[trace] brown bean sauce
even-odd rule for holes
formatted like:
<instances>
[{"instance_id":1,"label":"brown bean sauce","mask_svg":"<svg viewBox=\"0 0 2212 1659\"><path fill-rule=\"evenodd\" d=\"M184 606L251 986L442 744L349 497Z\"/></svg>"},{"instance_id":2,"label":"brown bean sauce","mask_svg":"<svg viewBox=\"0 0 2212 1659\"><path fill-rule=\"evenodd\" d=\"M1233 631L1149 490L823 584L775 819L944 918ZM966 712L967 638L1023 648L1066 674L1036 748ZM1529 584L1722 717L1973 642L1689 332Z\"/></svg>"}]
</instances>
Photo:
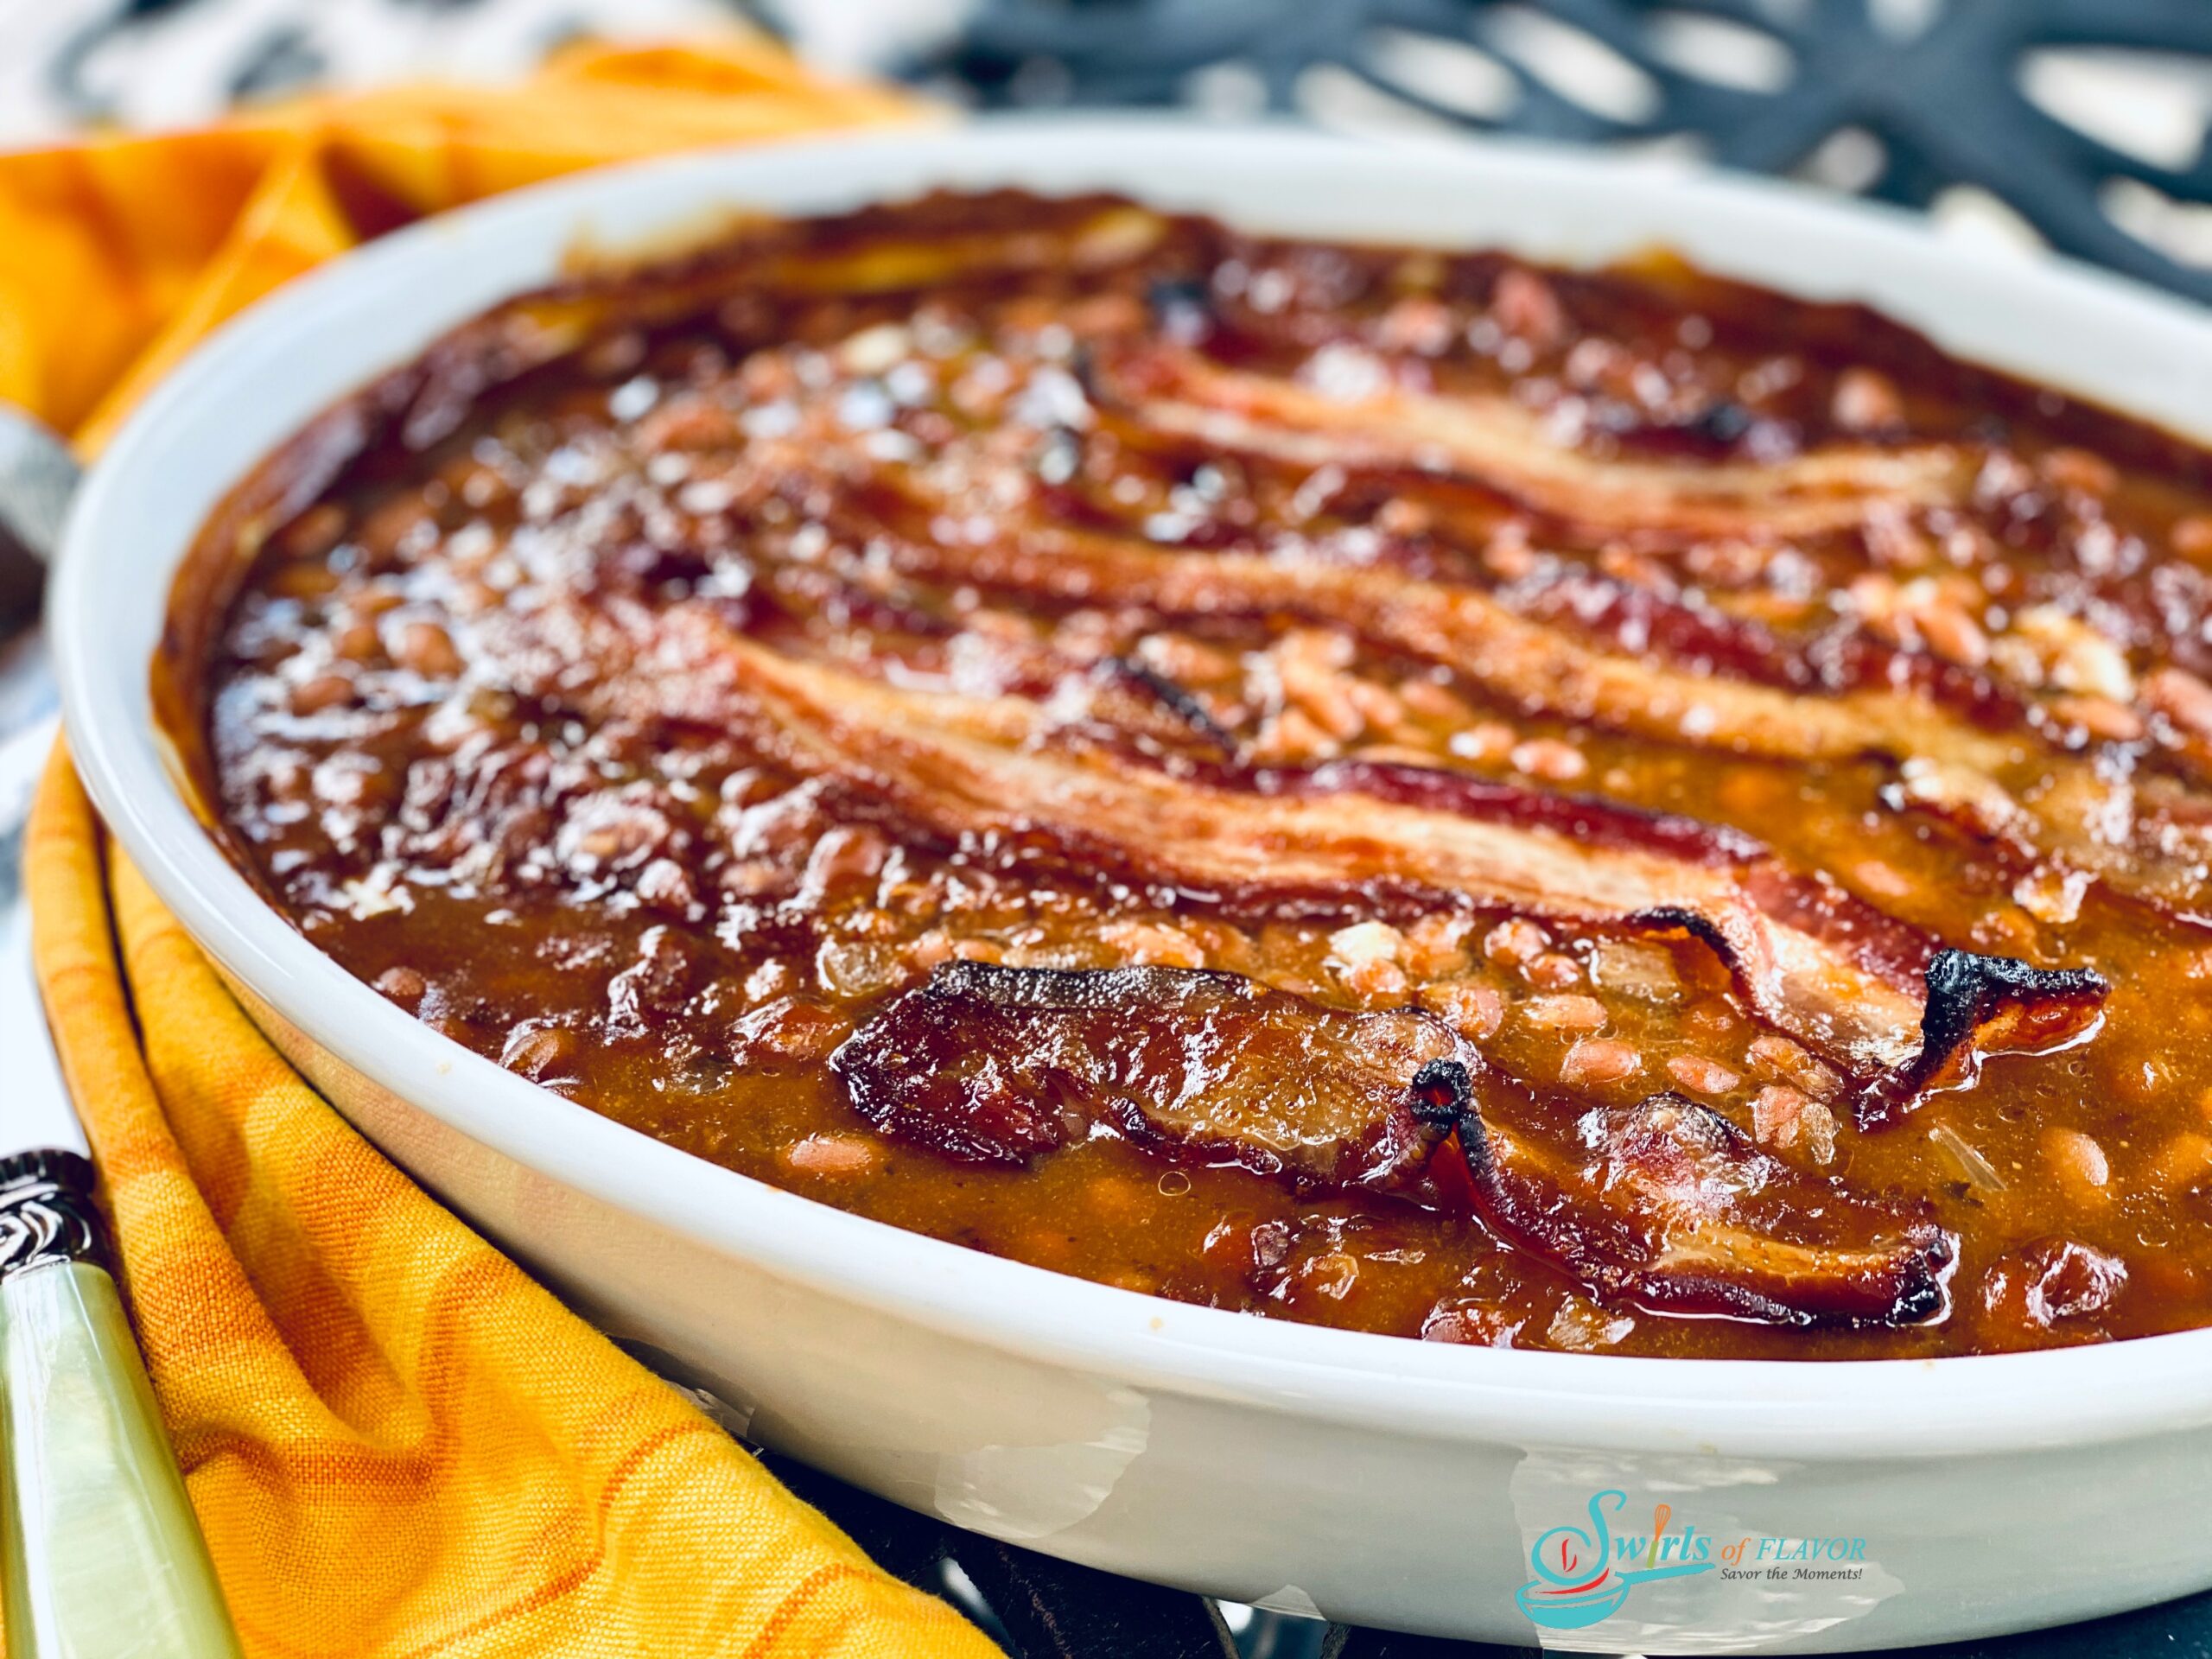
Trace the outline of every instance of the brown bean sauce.
<instances>
[{"instance_id":1,"label":"brown bean sauce","mask_svg":"<svg viewBox=\"0 0 2212 1659\"><path fill-rule=\"evenodd\" d=\"M995 194L747 228L678 261L578 277L489 313L317 422L230 497L186 568L157 680L232 856L311 942L435 1029L550 1090L711 1161L897 1226L1110 1284L1260 1314L1446 1341L1696 1357L1927 1357L2139 1336L2212 1319L2211 490L2202 451L2133 422L1960 362L1866 310L1801 303L1656 260L1569 273L1503 257L1273 241L1112 200ZM1707 1294L1687 1270L1729 1226L1823 1261L1822 1218L1849 1213L1915 1252L1894 1298ZM1945 950L2101 978L2064 1022L1986 1020L1951 1064L1911 1070L1931 963ZM1254 1066L1312 1054L1327 1144ZM1414 1069L1459 1068L1465 1116L1423 1108ZM962 976L957 962L1033 970L1165 969L1131 980ZM1146 1075L1120 1075L1111 995L1128 991ZM1600 1196L1572 1237L1523 1218Z\"/></svg>"}]
</instances>

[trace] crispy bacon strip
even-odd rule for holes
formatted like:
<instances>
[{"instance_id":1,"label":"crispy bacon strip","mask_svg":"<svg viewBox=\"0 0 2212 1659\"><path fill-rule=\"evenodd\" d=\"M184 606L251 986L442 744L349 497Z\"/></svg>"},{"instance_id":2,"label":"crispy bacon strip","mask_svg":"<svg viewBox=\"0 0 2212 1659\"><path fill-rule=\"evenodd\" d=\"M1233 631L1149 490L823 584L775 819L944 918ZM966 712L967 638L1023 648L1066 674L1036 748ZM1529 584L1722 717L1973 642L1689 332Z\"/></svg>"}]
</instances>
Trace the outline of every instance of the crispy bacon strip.
<instances>
[{"instance_id":1,"label":"crispy bacon strip","mask_svg":"<svg viewBox=\"0 0 2212 1659\"><path fill-rule=\"evenodd\" d=\"M1305 772L1180 776L1055 743L1049 716L1029 702L912 691L764 650L698 606L594 611L573 605L503 618L486 637L508 664L513 689L556 699L579 695L594 713L734 728L760 752L803 775L839 780L861 810L995 860L1046 855L1211 900L1313 916L1399 904L1452 905L1696 936L1719 953L1758 1014L1872 1085L1918 1054L1925 1005L1919 976L1935 947L1878 912L1783 869L1758 844L1710 826L1419 768L1351 766Z\"/></svg>"},{"instance_id":2,"label":"crispy bacon strip","mask_svg":"<svg viewBox=\"0 0 2212 1659\"><path fill-rule=\"evenodd\" d=\"M949 544L899 532L908 516L883 492L885 522L863 537L874 560L919 582L981 586L1078 604L1122 604L1176 618L1291 616L1351 630L1371 644L1441 665L1517 709L1670 743L1799 762L1877 757L1906 761L1899 800L1981 836L2085 873L2136 899L2185 918L2202 913L2212 855L2212 823L2162 809L2163 796L2103 775L2094 760L2055 750L2015 715L2009 730L1964 717L1924 690L1872 687L1820 696L1592 646L1558 626L1523 616L1482 590L1376 569L1243 553L1179 554L1095 531L1033 525L980 544ZM941 510L910 480L897 487L922 512Z\"/></svg>"},{"instance_id":3,"label":"crispy bacon strip","mask_svg":"<svg viewBox=\"0 0 2212 1659\"><path fill-rule=\"evenodd\" d=\"M1446 398L1395 389L1341 401L1279 378L1222 366L1190 348L1154 341L1096 359L1093 390L1148 427L1226 448L1314 466L1408 468L1463 475L1560 518L1599 529L1669 530L1689 535L1806 535L1858 526L1872 509L1950 504L1965 499L1977 464L1961 445L1923 443L1901 448L1846 446L1777 462L1675 463L1618 458L1599 460L1548 437L1539 416L1503 395L1464 395Z\"/></svg>"},{"instance_id":4,"label":"crispy bacon strip","mask_svg":"<svg viewBox=\"0 0 2212 1659\"><path fill-rule=\"evenodd\" d=\"M1236 975L1145 966L1090 971L1015 969L969 961L940 964L926 984L903 995L837 1049L830 1064L855 1109L878 1130L973 1161L1020 1165L1106 1125L1157 1152L1331 1187L1395 1188L1412 1182L1455 1124L1469 1051L1448 1026L1416 1010L1366 1014L1328 1009Z\"/></svg>"},{"instance_id":5,"label":"crispy bacon strip","mask_svg":"<svg viewBox=\"0 0 2212 1659\"><path fill-rule=\"evenodd\" d=\"M1288 616L1348 629L1374 645L1445 666L1520 709L1672 742L1787 760L1847 759L1871 753L1910 753L1950 722L1928 699L1882 690L1805 698L1776 686L1689 671L1584 645L1562 628L1527 619L1480 589L1408 576L1398 572L1244 553L1183 554L1090 531L1039 526L976 545L877 534L867 538L871 556L905 576L937 583L967 583L1078 604L1127 604L1174 619ZM1955 737L1973 764L1999 765L2012 747L1993 735L1961 726Z\"/></svg>"},{"instance_id":6,"label":"crispy bacon strip","mask_svg":"<svg viewBox=\"0 0 2212 1659\"><path fill-rule=\"evenodd\" d=\"M1666 1095L1626 1109L1541 1097L1495 1070L1448 1027L1421 1012L1335 1010L1227 973L1150 968L1065 972L953 962L898 1000L843 1044L830 1062L854 1108L878 1130L969 1161L1017 1166L1107 1128L1166 1158L1244 1167L1307 1188L1381 1190L1436 1208L1473 1207L1500 1234L1567 1269L1600 1295L1681 1311L1798 1324L1832 1320L1913 1321L1940 1309L1950 1237L1913 1211L1874 1203L1763 1154L1718 1115ZM1438 1155L1456 1132L1461 1158Z\"/></svg>"},{"instance_id":7,"label":"crispy bacon strip","mask_svg":"<svg viewBox=\"0 0 2212 1659\"><path fill-rule=\"evenodd\" d=\"M2202 797L2171 777L2134 778L2127 763L2108 769L2094 759L2057 753L2025 734L2018 741L2020 762L2005 770L2022 777L2017 788L2005 776L1930 742L1902 765L1897 791L1900 802L1973 835L2089 876L2118 892L2195 925L2212 925L2212 824Z\"/></svg>"},{"instance_id":8,"label":"crispy bacon strip","mask_svg":"<svg viewBox=\"0 0 2212 1659\"><path fill-rule=\"evenodd\" d=\"M1916 1322L1941 1313L1955 1241L1917 1207L1873 1203L1832 1179L1808 1174L1758 1149L1742 1131L1713 1109L1667 1093L1629 1107L1599 1106L1576 1116L1549 1102L1549 1112L1518 1085L1491 1072L1479 1075L1460 1124L1459 1144L1483 1217L1510 1239L1563 1265L1599 1293L1678 1313L1718 1314L1792 1325L1838 1321ZM1548 1118L1574 1124L1572 1138L1528 1127Z\"/></svg>"}]
</instances>

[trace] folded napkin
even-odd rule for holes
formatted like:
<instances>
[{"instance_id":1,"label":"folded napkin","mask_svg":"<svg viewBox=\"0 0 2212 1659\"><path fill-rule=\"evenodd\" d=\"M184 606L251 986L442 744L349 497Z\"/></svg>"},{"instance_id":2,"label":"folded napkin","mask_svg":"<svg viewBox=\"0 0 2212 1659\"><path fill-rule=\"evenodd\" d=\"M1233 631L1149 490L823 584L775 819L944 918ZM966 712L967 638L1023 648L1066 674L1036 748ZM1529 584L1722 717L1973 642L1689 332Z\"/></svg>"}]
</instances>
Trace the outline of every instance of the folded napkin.
<instances>
[{"instance_id":1,"label":"folded napkin","mask_svg":"<svg viewBox=\"0 0 2212 1659\"><path fill-rule=\"evenodd\" d=\"M842 1659L963 1658L997 1651L945 1605L891 1580L673 1389L630 1360L410 1182L321 1100L250 1023L199 951L102 834L65 754L57 749L35 805L25 849L39 972L59 1052L103 1173L127 1293L155 1387L249 1655L840 1656Z\"/></svg>"},{"instance_id":2,"label":"folded napkin","mask_svg":"<svg viewBox=\"0 0 2212 1659\"><path fill-rule=\"evenodd\" d=\"M153 136L119 135L0 156L0 399L27 409L94 451L131 405L211 327L291 276L384 231L438 211L584 167L686 149L924 118L928 108L893 91L823 79L767 42L735 35L708 44L624 49L584 45L556 55L531 82L518 87L410 86L283 103L201 131Z\"/></svg>"},{"instance_id":3,"label":"folded napkin","mask_svg":"<svg viewBox=\"0 0 2212 1659\"><path fill-rule=\"evenodd\" d=\"M130 865L109 847L63 751L56 750L34 811L25 855L39 976L59 1051L104 1179L125 1289L154 1384L247 1653L257 1656L755 1656L759 1659L982 1659L997 1650L945 1605L893 1580L671 1388L628 1359L414 1185L336 1116L262 1038ZM208 326L291 275L395 221L595 160L901 113L890 95L818 85L771 48L741 41L716 48L571 54L531 87L512 92L407 89L296 105L208 132L0 157L0 391L96 444L127 404Z\"/></svg>"}]
</instances>

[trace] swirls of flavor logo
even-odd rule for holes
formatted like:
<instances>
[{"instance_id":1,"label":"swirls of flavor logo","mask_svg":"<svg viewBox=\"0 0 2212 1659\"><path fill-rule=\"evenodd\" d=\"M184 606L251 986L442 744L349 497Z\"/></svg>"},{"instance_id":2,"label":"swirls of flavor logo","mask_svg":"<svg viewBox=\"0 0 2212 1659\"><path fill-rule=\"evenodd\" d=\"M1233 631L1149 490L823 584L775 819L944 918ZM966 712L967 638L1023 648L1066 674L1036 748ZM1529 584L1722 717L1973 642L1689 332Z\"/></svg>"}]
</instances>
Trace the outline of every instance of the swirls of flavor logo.
<instances>
[{"instance_id":1,"label":"swirls of flavor logo","mask_svg":"<svg viewBox=\"0 0 2212 1659\"><path fill-rule=\"evenodd\" d=\"M1517 1605L1537 1626L1554 1630L1578 1630L1599 1623L1618 1611L1639 1586L1656 1580L1683 1578L1718 1571L1719 1579L1803 1586L1834 1584L1858 1588L1881 1578L1878 1566L1869 1561L1866 1537L1853 1535L1708 1535L1687 1522L1670 1531L1674 1511L1665 1502L1656 1504L1648 1531L1618 1527L1629 1502L1625 1491L1607 1489L1595 1493L1586 1502L1587 1525L1561 1524L1542 1533L1530 1547L1529 1562L1536 1576L1515 1592Z\"/></svg>"},{"instance_id":2,"label":"swirls of flavor logo","mask_svg":"<svg viewBox=\"0 0 2212 1659\"><path fill-rule=\"evenodd\" d=\"M1529 1560L1535 1577L1516 1591L1516 1601L1524 1613L1541 1628L1571 1630L1593 1624L1617 1612L1637 1586L1649 1581L1704 1573L1714 1567L1713 1541L1686 1523L1678 1534L1668 1532L1672 1510L1662 1503L1656 1507L1649 1532L1614 1535L1607 1513L1618 1517L1627 1507L1627 1493L1614 1489L1593 1493L1587 1503L1588 1526L1560 1525L1544 1532L1530 1548Z\"/></svg>"}]
</instances>

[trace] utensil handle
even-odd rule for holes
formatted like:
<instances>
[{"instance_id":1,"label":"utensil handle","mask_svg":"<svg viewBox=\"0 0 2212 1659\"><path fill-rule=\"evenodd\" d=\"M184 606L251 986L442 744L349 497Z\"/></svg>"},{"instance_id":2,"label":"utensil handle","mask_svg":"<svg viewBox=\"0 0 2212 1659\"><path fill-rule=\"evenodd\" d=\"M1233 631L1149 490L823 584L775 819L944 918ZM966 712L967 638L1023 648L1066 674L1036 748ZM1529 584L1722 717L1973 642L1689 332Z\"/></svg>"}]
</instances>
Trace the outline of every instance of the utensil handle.
<instances>
[{"instance_id":1,"label":"utensil handle","mask_svg":"<svg viewBox=\"0 0 2212 1659\"><path fill-rule=\"evenodd\" d=\"M69 506L82 475L78 463L61 435L24 411L10 404L0 404L0 528L13 535L34 557L50 562L59 546Z\"/></svg>"},{"instance_id":2,"label":"utensil handle","mask_svg":"<svg viewBox=\"0 0 2212 1659\"><path fill-rule=\"evenodd\" d=\"M77 462L60 436L21 410L0 403L0 619L15 619L34 606L59 545L68 508L81 475Z\"/></svg>"},{"instance_id":3,"label":"utensil handle","mask_svg":"<svg viewBox=\"0 0 2212 1659\"><path fill-rule=\"evenodd\" d=\"M100 1247L88 1201L79 1214L69 1206L89 1196L89 1166L72 1154L34 1154L1 1164L0 1225L0 1452L4 1457L4 1497L0 1499L0 1587L9 1659L240 1659L241 1651L113 1279L90 1255ZM29 1164L48 1178L26 1200L22 1168Z\"/></svg>"}]
</instances>

